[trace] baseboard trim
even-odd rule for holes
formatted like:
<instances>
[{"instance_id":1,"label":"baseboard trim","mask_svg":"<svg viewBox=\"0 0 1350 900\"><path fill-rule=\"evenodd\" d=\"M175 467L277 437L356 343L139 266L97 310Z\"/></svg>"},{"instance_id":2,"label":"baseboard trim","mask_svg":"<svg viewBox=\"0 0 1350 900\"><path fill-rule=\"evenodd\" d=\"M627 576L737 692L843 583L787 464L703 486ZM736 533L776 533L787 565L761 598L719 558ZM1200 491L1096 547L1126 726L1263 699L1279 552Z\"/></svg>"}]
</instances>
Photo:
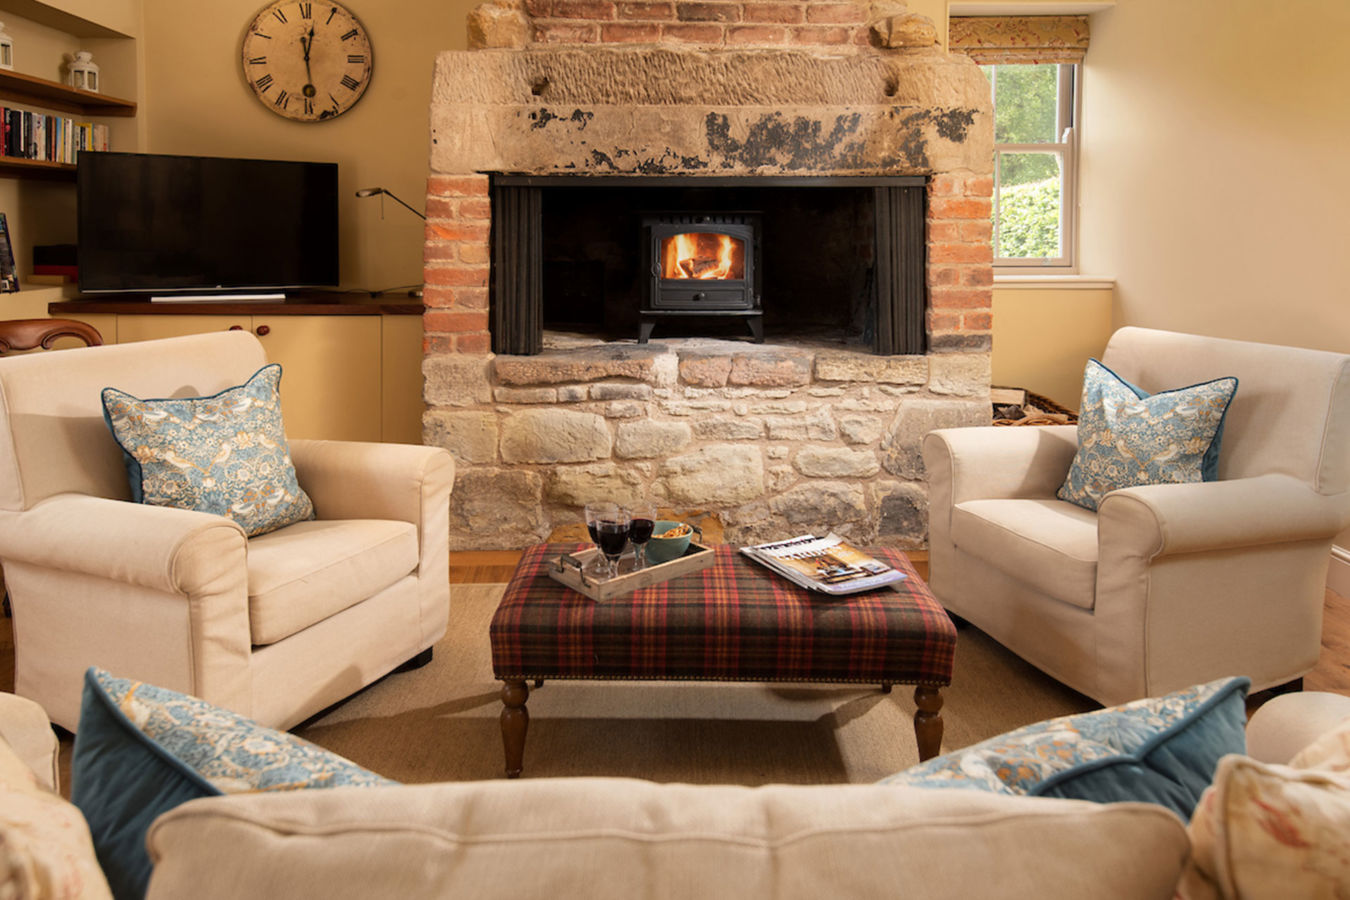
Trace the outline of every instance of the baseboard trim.
<instances>
[{"instance_id":1,"label":"baseboard trim","mask_svg":"<svg viewBox=\"0 0 1350 900\"><path fill-rule=\"evenodd\" d=\"M1333 545L1330 565L1328 572L1327 586L1332 591L1342 597L1350 598L1350 549Z\"/></svg>"}]
</instances>

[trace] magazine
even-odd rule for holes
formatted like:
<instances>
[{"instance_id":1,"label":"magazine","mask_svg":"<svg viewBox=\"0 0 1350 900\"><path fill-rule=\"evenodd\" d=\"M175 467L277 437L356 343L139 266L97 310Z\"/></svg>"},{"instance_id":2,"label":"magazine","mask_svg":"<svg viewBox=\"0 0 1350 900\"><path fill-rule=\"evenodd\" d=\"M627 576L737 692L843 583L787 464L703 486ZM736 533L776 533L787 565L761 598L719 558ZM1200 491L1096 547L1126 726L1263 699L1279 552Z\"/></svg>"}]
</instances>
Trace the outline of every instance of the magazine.
<instances>
[{"instance_id":1,"label":"magazine","mask_svg":"<svg viewBox=\"0 0 1350 900\"><path fill-rule=\"evenodd\" d=\"M853 546L837 535L831 533L823 538L808 534L785 540L742 547L741 553L805 588L830 594L847 594L874 589L905 579L907 575L880 561Z\"/></svg>"}]
</instances>

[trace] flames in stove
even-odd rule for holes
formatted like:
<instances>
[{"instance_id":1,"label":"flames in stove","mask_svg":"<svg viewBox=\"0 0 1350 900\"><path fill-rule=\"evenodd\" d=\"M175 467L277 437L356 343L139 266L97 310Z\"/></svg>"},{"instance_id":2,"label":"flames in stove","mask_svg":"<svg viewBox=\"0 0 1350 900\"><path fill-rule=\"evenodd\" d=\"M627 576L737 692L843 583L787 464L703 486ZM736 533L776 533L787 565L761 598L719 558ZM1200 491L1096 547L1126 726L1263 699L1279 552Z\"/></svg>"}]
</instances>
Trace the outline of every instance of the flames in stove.
<instances>
[{"instance_id":1,"label":"flames in stove","mask_svg":"<svg viewBox=\"0 0 1350 900\"><path fill-rule=\"evenodd\" d=\"M744 242L727 234L703 232L674 234L661 240L662 278L688 280L732 280L744 278Z\"/></svg>"}]
</instances>

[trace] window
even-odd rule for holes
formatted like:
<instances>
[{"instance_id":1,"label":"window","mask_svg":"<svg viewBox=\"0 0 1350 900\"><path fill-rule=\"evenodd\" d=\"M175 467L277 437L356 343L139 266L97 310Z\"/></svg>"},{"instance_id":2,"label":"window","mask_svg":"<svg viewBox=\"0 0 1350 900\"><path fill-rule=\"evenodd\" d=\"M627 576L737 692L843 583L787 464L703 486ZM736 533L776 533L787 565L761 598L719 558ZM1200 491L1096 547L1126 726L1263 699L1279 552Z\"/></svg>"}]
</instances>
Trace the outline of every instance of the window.
<instances>
[{"instance_id":1,"label":"window","mask_svg":"<svg viewBox=\"0 0 1350 900\"><path fill-rule=\"evenodd\" d=\"M995 139L993 217L993 248L996 266L1074 266L1076 141L1074 131L1077 64L1004 64L981 66L991 84L995 107Z\"/></svg>"},{"instance_id":2,"label":"window","mask_svg":"<svg viewBox=\"0 0 1350 900\"><path fill-rule=\"evenodd\" d=\"M950 19L950 49L970 55L989 79L994 105L995 131L994 188L992 213L994 266L1075 271L1077 152L1081 65L1088 43L1087 16L992 16L988 17L957 17Z\"/></svg>"}]
</instances>

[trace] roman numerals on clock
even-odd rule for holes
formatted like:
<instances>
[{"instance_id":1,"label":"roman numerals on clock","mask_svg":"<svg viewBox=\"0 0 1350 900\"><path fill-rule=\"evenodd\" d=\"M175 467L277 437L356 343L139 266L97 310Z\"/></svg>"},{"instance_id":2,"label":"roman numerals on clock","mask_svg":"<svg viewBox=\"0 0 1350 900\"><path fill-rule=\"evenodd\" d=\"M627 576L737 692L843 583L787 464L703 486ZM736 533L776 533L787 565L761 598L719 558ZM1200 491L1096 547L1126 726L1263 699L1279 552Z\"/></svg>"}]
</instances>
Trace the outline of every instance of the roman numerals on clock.
<instances>
[{"instance_id":1,"label":"roman numerals on clock","mask_svg":"<svg viewBox=\"0 0 1350 900\"><path fill-rule=\"evenodd\" d=\"M245 78L256 98L270 111L297 122L319 122L339 116L351 108L368 90L373 70L373 56L370 38L359 19L344 4L327 0L275 0L259 10L246 30L239 56Z\"/></svg>"}]
</instances>

